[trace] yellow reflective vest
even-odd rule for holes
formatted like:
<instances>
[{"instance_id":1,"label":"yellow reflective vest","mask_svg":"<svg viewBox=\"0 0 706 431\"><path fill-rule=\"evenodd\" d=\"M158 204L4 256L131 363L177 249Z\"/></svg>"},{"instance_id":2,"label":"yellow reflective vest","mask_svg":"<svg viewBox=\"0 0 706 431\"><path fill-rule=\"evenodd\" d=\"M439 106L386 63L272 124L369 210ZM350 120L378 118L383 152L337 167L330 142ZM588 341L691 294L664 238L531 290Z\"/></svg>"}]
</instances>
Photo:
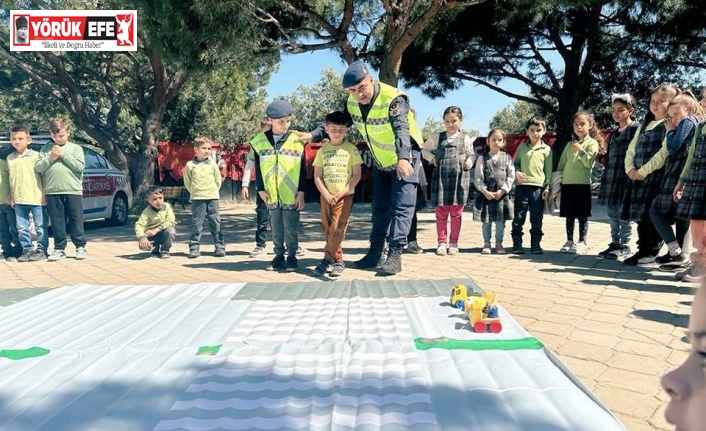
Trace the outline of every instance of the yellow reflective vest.
<instances>
[{"instance_id":1,"label":"yellow reflective vest","mask_svg":"<svg viewBox=\"0 0 706 431\"><path fill-rule=\"evenodd\" d=\"M397 164L397 154L395 148L395 136L389 118L390 103L399 96L408 97L395 87L379 82L380 90L365 120L363 118L359 103L351 94L347 99L347 108L355 126L366 141L373 155L374 160L380 168L387 169ZM410 108L407 115L410 131L410 137L416 141L419 146L423 143L423 137Z\"/></svg>"},{"instance_id":2,"label":"yellow reflective vest","mask_svg":"<svg viewBox=\"0 0 706 431\"><path fill-rule=\"evenodd\" d=\"M296 208L296 198L298 193L300 173L302 168L301 161L304 150L304 144L295 134L288 134L285 141L278 149L271 144L264 133L260 133L249 142L253 150L258 156L265 189L269 196L268 208L272 209L279 208L292 210Z\"/></svg>"}]
</instances>

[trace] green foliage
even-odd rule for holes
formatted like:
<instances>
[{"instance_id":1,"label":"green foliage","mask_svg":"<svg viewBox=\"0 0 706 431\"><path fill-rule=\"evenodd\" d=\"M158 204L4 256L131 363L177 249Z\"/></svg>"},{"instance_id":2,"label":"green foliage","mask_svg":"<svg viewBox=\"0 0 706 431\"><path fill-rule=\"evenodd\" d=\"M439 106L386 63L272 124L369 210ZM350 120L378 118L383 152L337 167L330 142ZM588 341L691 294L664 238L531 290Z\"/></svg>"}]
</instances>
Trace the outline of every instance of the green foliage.
<instances>
[{"instance_id":1,"label":"green foliage","mask_svg":"<svg viewBox=\"0 0 706 431\"><path fill-rule=\"evenodd\" d=\"M498 127L503 129L507 134L516 134L525 132L527 120L537 115L542 116L546 115L539 109L537 105L522 101L517 101L498 111L492 118L489 124L489 128L494 128ZM553 124L547 123L548 129L553 129Z\"/></svg>"},{"instance_id":2,"label":"green foliage","mask_svg":"<svg viewBox=\"0 0 706 431\"><path fill-rule=\"evenodd\" d=\"M321 78L317 83L312 86L301 85L293 92L288 95L275 97L289 100L292 104L293 108L292 128L298 130L307 131L311 130L321 123L322 123L326 114L334 110L343 110L348 96L347 92L341 85L342 75L337 73L332 68L326 68L321 71Z\"/></svg>"}]
</instances>

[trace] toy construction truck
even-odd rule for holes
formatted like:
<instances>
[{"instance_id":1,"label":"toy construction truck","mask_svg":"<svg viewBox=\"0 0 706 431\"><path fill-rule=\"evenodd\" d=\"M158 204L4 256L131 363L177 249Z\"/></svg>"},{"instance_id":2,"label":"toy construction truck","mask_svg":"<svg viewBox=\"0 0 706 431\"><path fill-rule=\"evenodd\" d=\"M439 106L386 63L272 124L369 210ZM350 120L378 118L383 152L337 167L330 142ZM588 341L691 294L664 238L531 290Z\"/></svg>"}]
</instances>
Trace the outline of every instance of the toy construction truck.
<instances>
[{"instance_id":1,"label":"toy construction truck","mask_svg":"<svg viewBox=\"0 0 706 431\"><path fill-rule=\"evenodd\" d=\"M499 333L502 329L501 319L498 314L497 299L497 295L493 292L488 291L481 295L468 295L468 288L464 285L455 285L452 289L452 293L450 301L452 305L461 310L465 313L470 322L470 326L476 332L481 333L486 332L489 328L492 333Z\"/></svg>"}]
</instances>

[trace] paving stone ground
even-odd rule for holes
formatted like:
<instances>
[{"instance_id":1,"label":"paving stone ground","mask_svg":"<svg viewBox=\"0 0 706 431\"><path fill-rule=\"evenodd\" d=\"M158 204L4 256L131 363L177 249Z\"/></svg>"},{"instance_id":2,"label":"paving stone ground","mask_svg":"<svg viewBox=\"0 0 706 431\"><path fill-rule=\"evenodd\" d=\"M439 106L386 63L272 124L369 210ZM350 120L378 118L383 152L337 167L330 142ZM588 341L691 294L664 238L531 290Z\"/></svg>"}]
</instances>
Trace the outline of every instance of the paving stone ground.
<instances>
[{"instance_id":1,"label":"paving stone ground","mask_svg":"<svg viewBox=\"0 0 706 431\"><path fill-rule=\"evenodd\" d=\"M630 267L618 262L599 259L596 254L609 243L609 228L603 209L595 207L589 229L590 254L583 256L561 254L557 251L565 240L564 219L545 216L544 255L481 255L481 224L472 220L472 213L465 211L460 243L461 254L453 256L436 256L435 214L429 208L419 214L419 242L427 251L422 255L403 255L403 272L389 279L434 279L470 277L485 289L499 292L501 302L523 326L539 339L632 431L671 429L662 416L668 397L660 388L659 378L686 358L688 347L684 336L696 285L677 282L671 273L658 272L654 268ZM311 271L324 254L318 205L308 204L302 215L300 242L308 253L299 261L300 269L297 273L275 273L264 270L273 255L258 259L247 257L254 244L254 204L223 202L222 217L228 252L225 258L212 257L212 245L202 246L203 256L195 260L186 258L190 216L187 210L177 209L178 229L177 245L168 260L150 258L138 250L131 224L121 227L109 227L103 222L87 222L88 260L74 261L72 245L67 251L69 258L59 262L0 263L0 308L51 288L82 283L105 285L116 284L155 284L264 281L276 283L321 280ZM352 262L365 254L371 221L369 204L356 204L344 247L345 259ZM374 272L348 268L340 279L379 279ZM510 246L508 222L505 245ZM528 243L529 222L524 234ZM211 239L205 234L203 243L208 244Z\"/></svg>"}]
</instances>

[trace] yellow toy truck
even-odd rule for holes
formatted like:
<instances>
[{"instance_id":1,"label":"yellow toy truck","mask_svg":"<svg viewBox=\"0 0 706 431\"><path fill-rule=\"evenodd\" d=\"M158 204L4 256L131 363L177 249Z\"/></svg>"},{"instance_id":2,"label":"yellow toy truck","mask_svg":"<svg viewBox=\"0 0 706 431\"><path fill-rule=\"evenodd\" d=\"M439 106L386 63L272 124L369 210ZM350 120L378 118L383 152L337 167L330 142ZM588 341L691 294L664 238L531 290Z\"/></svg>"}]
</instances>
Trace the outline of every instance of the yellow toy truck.
<instances>
[{"instance_id":1,"label":"yellow toy truck","mask_svg":"<svg viewBox=\"0 0 706 431\"><path fill-rule=\"evenodd\" d=\"M470 326L476 332L481 333L486 332L489 328L491 333L499 333L502 329L502 324L501 319L498 314L497 302L498 296L493 292L488 291L481 295L469 295L467 286L459 284L454 286L453 285L450 301L453 306L463 311L466 315L470 322Z\"/></svg>"}]
</instances>

